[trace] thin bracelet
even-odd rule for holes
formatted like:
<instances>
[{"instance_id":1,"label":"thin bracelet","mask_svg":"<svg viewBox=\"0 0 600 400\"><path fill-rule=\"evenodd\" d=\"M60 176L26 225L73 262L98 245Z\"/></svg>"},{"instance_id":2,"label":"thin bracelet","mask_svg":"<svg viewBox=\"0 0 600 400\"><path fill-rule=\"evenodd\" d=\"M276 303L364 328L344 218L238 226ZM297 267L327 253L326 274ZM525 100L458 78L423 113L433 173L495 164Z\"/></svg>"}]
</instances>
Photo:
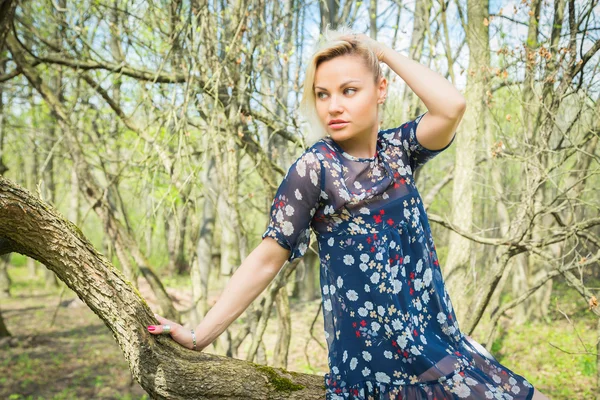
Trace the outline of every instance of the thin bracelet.
<instances>
[{"instance_id":1,"label":"thin bracelet","mask_svg":"<svg viewBox=\"0 0 600 400\"><path fill-rule=\"evenodd\" d=\"M193 350L196 350L196 338L195 333L193 328L191 331L193 343Z\"/></svg>"}]
</instances>

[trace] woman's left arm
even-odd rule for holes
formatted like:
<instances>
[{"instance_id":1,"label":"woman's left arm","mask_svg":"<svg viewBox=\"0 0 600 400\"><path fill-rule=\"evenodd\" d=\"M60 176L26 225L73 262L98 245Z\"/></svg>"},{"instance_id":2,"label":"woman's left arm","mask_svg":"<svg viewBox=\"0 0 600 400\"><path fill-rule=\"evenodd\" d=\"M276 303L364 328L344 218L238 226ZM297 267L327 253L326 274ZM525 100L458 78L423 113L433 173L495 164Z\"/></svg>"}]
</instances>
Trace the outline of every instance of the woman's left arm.
<instances>
[{"instance_id":1,"label":"woman's left arm","mask_svg":"<svg viewBox=\"0 0 600 400\"><path fill-rule=\"evenodd\" d=\"M431 150L441 149L448 145L461 120L466 108L466 101L462 94L447 80L441 75L422 64L402 55L391 48L378 42L378 58L385 63L397 74L401 77L426 106L428 111L418 125L415 134L419 142L425 147Z\"/></svg>"}]
</instances>

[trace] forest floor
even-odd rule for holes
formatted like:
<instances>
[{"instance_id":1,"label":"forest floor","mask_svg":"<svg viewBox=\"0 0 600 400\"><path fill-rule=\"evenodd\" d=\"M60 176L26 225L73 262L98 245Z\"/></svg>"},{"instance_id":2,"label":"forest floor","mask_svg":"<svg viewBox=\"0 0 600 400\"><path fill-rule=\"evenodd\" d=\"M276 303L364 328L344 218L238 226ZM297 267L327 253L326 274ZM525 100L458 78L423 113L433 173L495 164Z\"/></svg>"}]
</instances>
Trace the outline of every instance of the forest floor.
<instances>
[{"instance_id":1,"label":"forest floor","mask_svg":"<svg viewBox=\"0 0 600 400\"><path fill-rule=\"evenodd\" d=\"M13 282L10 298L0 300L0 310L13 339L0 341L0 399L145 399L149 398L138 383L132 380L127 363L111 333L101 320L67 287L45 289L42 276L32 280L25 266L10 266L9 274ZM551 399L595 399L596 385L596 369L595 346L597 320L574 291L569 288L555 285L551 310L547 321L528 323L501 331L492 346L491 353L504 365L515 372L524 376ZM313 333L319 343L311 339L310 328L315 315L320 314L319 300L302 303L292 303L292 339L287 370L324 375L327 359L321 317L315 322ZM185 309L189 298L189 291L186 287L187 277L179 280L166 280L165 285L176 300L177 309ZM267 363L271 363L278 329L273 313L265 337ZM240 317L231 327L232 333L236 333L242 322ZM250 345L249 336L241 347L245 349ZM211 346L204 351L211 353L218 353ZM221 291L217 290L211 297L213 302ZM236 356L242 360L245 354L241 353ZM142 286L139 291L146 297Z\"/></svg>"}]
</instances>

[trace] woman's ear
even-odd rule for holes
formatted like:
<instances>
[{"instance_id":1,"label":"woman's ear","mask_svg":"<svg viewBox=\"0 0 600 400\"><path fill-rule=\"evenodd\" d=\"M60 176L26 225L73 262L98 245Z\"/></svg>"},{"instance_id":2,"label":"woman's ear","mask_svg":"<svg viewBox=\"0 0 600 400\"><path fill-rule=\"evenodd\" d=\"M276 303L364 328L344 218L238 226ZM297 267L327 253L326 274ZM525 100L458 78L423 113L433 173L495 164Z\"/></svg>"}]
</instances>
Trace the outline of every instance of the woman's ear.
<instances>
[{"instance_id":1,"label":"woman's ear","mask_svg":"<svg viewBox=\"0 0 600 400\"><path fill-rule=\"evenodd\" d=\"M378 89L378 104L383 104L385 101L387 94L387 81L385 77L382 77L379 82Z\"/></svg>"}]
</instances>

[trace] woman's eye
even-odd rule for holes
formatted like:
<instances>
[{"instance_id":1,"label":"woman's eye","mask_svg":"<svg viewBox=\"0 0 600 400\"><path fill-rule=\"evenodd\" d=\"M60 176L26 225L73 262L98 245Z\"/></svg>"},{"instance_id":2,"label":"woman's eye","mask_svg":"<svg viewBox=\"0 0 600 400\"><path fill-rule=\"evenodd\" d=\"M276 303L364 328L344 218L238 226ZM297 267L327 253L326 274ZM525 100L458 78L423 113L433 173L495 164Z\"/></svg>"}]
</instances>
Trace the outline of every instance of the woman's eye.
<instances>
[{"instance_id":1,"label":"woman's eye","mask_svg":"<svg viewBox=\"0 0 600 400\"><path fill-rule=\"evenodd\" d=\"M348 88L345 90L350 90L354 92L356 92L356 89L352 88Z\"/></svg>"},{"instance_id":2,"label":"woman's eye","mask_svg":"<svg viewBox=\"0 0 600 400\"><path fill-rule=\"evenodd\" d=\"M326 93L322 92L319 92L318 94L317 92L317 98L321 99L324 98L320 96Z\"/></svg>"}]
</instances>

